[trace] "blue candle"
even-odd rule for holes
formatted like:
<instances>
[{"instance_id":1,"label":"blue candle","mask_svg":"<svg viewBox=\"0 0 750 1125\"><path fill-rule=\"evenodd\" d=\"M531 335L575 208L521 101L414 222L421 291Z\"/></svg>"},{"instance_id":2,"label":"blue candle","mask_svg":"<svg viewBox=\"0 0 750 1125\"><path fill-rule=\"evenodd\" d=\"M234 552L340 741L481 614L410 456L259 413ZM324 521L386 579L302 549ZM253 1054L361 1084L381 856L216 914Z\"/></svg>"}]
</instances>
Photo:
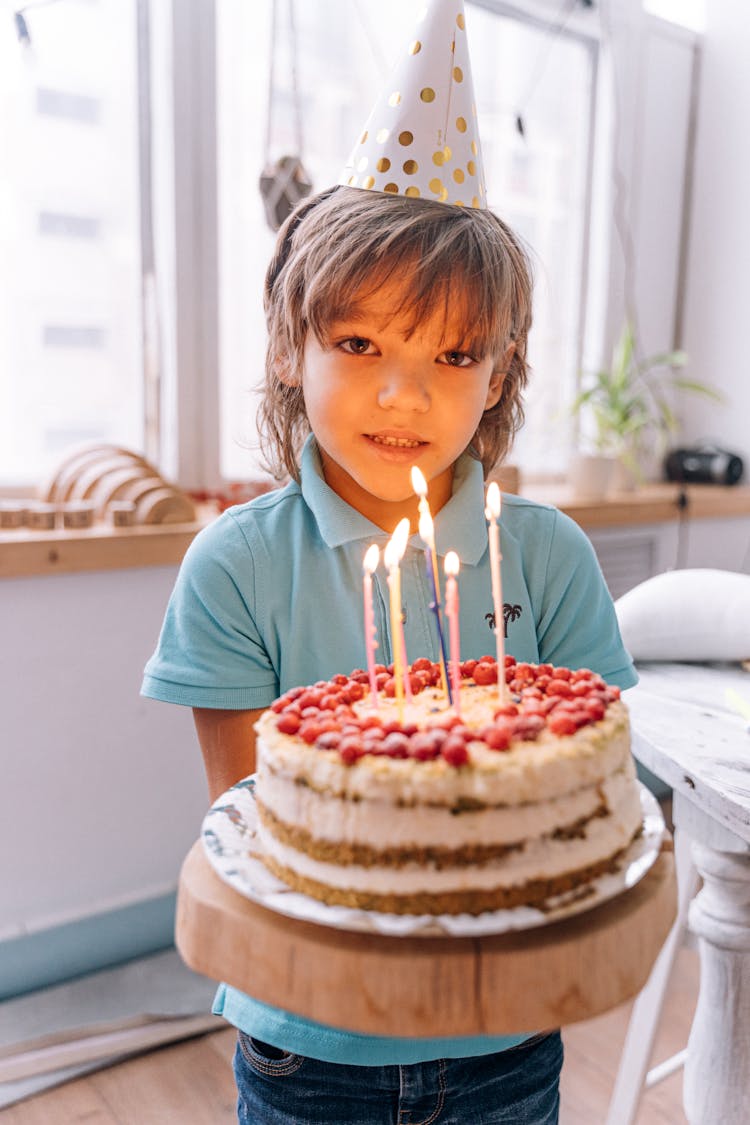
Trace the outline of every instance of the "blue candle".
<instances>
[{"instance_id":1,"label":"blue candle","mask_svg":"<svg viewBox=\"0 0 750 1125\"><path fill-rule=\"evenodd\" d=\"M431 547L427 546L425 550L426 572L432 595L430 607L434 614L440 647L441 659L441 669L445 669L447 664L446 648L441 619L441 607L439 593L436 583ZM453 703L450 681L446 676L443 681L447 692L449 704Z\"/></svg>"}]
</instances>

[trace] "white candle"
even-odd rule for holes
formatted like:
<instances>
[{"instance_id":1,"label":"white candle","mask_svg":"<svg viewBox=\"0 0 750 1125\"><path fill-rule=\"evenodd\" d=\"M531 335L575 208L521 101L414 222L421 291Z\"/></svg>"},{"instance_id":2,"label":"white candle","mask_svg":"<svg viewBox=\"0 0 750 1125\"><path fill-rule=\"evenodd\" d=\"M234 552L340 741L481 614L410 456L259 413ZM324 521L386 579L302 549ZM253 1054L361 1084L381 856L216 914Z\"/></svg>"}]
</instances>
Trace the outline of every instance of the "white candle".
<instances>
[{"instance_id":1,"label":"white candle","mask_svg":"<svg viewBox=\"0 0 750 1125\"><path fill-rule=\"evenodd\" d=\"M363 565L365 641L368 674L371 692L371 700L373 708L377 709L378 703L378 695L375 671L376 628L374 618L372 587L372 576L378 565L380 552L377 544L372 544L368 549L364 557Z\"/></svg>"},{"instance_id":2,"label":"white candle","mask_svg":"<svg viewBox=\"0 0 750 1125\"><path fill-rule=\"evenodd\" d=\"M499 487L496 482L491 482L487 489L485 515L489 525L488 529L491 575L491 582L495 628L498 689L501 702L506 702L507 688L505 676L504 623L501 565L502 557L500 548L499 521L501 510L501 496Z\"/></svg>"},{"instance_id":3,"label":"white candle","mask_svg":"<svg viewBox=\"0 0 750 1125\"><path fill-rule=\"evenodd\" d=\"M461 679L460 658L459 602L457 580L460 564L458 554L454 551L449 551L446 555L444 565L446 577L446 613L449 624L450 663L453 703L456 713L460 713L460 683Z\"/></svg>"}]
</instances>

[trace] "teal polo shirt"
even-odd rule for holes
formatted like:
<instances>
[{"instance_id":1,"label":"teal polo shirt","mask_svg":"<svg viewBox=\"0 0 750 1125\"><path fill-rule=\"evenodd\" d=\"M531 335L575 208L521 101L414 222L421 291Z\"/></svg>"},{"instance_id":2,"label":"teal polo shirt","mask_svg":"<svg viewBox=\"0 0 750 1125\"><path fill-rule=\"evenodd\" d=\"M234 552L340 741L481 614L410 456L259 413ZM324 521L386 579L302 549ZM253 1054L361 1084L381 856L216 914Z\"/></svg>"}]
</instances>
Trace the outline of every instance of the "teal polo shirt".
<instances>
[{"instance_id":1,"label":"teal polo shirt","mask_svg":"<svg viewBox=\"0 0 750 1125\"><path fill-rule=\"evenodd\" d=\"M285 690L365 666L362 575L363 554L372 542L384 548L389 536L337 496L325 482L315 441L311 436L303 449L300 481L228 510L196 537L185 556L167 610L156 651L146 666L142 694L155 699L196 707L227 709L263 709ZM505 494L500 522L503 597L507 620L506 652L520 660L590 668L625 689L638 679L621 640L612 603L590 542L577 525L554 508ZM323 1025L271 1007L222 984L213 1009L247 1034L292 1052L332 1062L366 1065L401 1064L490 1053L521 1043L533 1029L511 1036L412 1039L361 1035ZM436 551L441 557L452 548L462 561L459 579L461 655L465 659L495 653L487 528L482 466L466 453L457 462L451 499L435 517ZM424 656L438 660L439 648L422 541L414 534L400 566L408 661ZM382 564L372 579L378 661L387 664L393 659L386 576Z\"/></svg>"}]
</instances>

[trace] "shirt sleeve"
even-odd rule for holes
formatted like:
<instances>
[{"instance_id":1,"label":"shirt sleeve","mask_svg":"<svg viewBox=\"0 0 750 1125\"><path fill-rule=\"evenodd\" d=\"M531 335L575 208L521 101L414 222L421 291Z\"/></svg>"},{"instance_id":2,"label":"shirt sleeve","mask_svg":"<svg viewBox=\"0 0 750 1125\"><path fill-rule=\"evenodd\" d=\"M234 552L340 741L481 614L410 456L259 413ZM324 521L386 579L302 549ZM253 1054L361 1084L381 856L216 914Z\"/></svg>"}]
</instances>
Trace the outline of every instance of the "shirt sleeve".
<instances>
[{"instance_id":1,"label":"shirt sleeve","mask_svg":"<svg viewBox=\"0 0 750 1125\"><path fill-rule=\"evenodd\" d=\"M232 517L226 514L199 533L186 553L168 604L156 650L146 665L141 694L154 699L196 707L232 709L256 709L268 706L278 694L278 681L258 623L255 561L247 540Z\"/></svg>"},{"instance_id":2,"label":"shirt sleeve","mask_svg":"<svg viewBox=\"0 0 750 1125\"><path fill-rule=\"evenodd\" d=\"M592 545L584 533L574 521L559 511L555 511L544 585L541 614L537 627L537 632L541 661L574 668L587 667L598 673L607 681L623 688L634 686L638 679L633 663L622 642L614 606Z\"/></svg>"}]
</instances>

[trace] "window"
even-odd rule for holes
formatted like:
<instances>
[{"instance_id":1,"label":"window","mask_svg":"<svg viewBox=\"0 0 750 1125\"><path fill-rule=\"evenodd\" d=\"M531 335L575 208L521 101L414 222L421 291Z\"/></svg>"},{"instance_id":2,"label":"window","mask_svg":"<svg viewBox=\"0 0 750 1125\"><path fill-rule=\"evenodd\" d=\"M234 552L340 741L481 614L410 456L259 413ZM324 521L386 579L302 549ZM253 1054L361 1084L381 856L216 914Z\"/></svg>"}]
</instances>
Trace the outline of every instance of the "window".
<instances>
[{"instance_id":1,"label":"window","mask_svg":"<svg viewBox=\"0 0 750 1125\"><path fill-rule=\"evenodd\" d=\"M295 4L296 26L290 24L288 3L277 2L277 26L272 40L270 0L248 5L241 0L220 0L217 9L217 39L221 414L221 468L227 478L251 476L257 463L254 428L255 388L262 377L265 331L262 309L262 282L275 239L265 220L258 182L266 155L273 159L296 150L294 64L302 118L302 159L317 191L337 182L346 159L396 56L412 30L423 0L383 0L376 6L342 0ZM530 472L563 472L569 455L570 425L563 418L565 404L573 397L580 360L580 331L585 278L585 252L595 55L592 41L559 29L545 27L472 5L467 20L490 205L528 242L536 268L535 316L530 345L531 378L528 397L528 422L518 440L514 456ZM248 58L273 58L273 115L267 120L269 81L267 67L246 65Z\"/></svg>"},{"instance_id":2,"label":"window","mask_svg":"<svg viewBox=\"0 0 750 1125\"><path fill-rule=\"evenodd\" d=\"M299 149L294 82L300 93L303 163L317 190L335 181L424 0L45 0L25 8L33 50L19 43L13 25L14 0L0 1L0 105L4 161L0 173L0 491L41 482L80 441L111 442L144 453L184 487L216 487L260 473L254 419L266 345L261 286L275 237L266 222L258 183L265 161ZM619 333L626 298L637 291L647 350L667 348L679 313L685 167L689 159L693 42L684 30L645 15L641 0L606 6L561 6L553 0L468 0L468 27L490 203L528 242L537 275L527 419L512 456L527 474L564 474L575 435L567 410L581 367L596 364ZM271 52L273 7L278 18Z\"/></svg>"},{"instance_id":3,"label":"window","mask_svg":"<svg viewBox=\"0 0 750 1125\"><path fill-rule=\"evenodd\" d=\"M0 485L10 486L42 480L72 444L98 440L140 447L143 441L143 368L141 339L136 0L79 0L28 7L25 16L31 41L27 46L16 37L11 8L0 4L0 115L3 161L0 177Z\"/></svg>"}]
</instances>

